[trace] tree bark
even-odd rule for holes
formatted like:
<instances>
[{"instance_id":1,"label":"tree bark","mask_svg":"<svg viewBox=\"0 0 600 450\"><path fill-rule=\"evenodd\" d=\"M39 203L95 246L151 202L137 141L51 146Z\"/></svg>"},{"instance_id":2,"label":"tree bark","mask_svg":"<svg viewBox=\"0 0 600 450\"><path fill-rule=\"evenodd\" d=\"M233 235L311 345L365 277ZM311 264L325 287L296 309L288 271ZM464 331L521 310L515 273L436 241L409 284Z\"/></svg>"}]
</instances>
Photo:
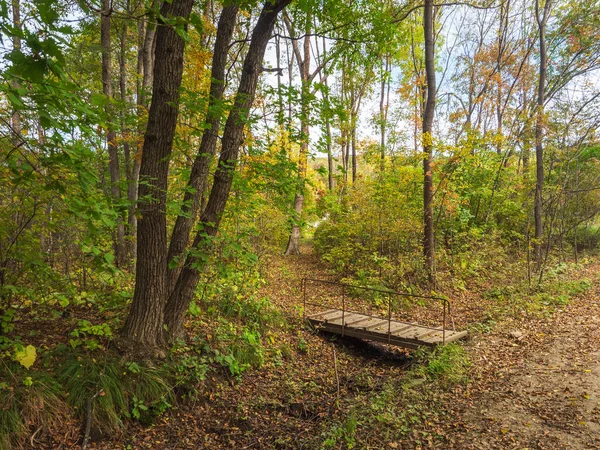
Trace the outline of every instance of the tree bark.
<instances>
[{"instance_id":1,"label":"tree bark","mask_svg":"<svg viewBox=\"0 0 600 450\"><path fill-rule=\"evenodd\" d=\"M540 269L542 262L543 221L542 217L543 201L544 168L543 163L544 108L545 90L547 71L546 30L547 21L550 14L551 4L551 0L547 0L543 8L542 16L540 10L539 0L536 0L535 7L535 12L539 30L539 50L540 54L537 102L536 115L535 138L536 170L536 180L534 206L534 258L536 263L536 267Z\"/></svg>"},{"instance_id":2,"label":"tree bark","mask_svg":"<svg viewBox=\"0 0 600 450\"><path fill-rule=\"evenodd\" d=\"M310 110L309 104L310 88L310 25L311 21L307 18L307 23L303 45L303 55L301 55L296 40L291 41L295 53L300 73L302 85L301 100L301 139L298 166L298 185L294 200L294 215L292 228L284 255L295 255L300 254L301 217L303 209L304 197L304 186L307 172L310 128L309 130ZM294 36L294 32L289 18L285 17L287 25L290 35Z\"/></svg>"},{"instance_id":3,"label":"tree bark","mask_svg":"<svg viewBox=\"0 0 600 450\"><path fill-rule=\"evenodd\" d=\"M423 113L423 122L422 126L423 136L423 147L424 155L423 159L424 181L424 237L423 246L426 270L430 282L434 283L434 241L433 204L433 180L431 162L433 145L432 138L432 128L435 110L436 83L434 53L434 30L433 7L433 0L425 0L424 5L424 19L425 57L426 85L427 93L425 107Z\"/></svg>"},{"instance_id":4,"label":"tree bark","mask_svg":"<svg viewBox=\"0 0 600 450\"><path fill-rule=\"evenodd\" d=\"M136 85L138 116L138 142L131 168L131 176L128 182L128 200L129 204L128 219L129 247L128 252L132 255L136 255L137 242L135 238L137 231L137 213L138 187L144 139L143 135L147 123L146 114L151 96L154 67L154 44L156 35L155 10L158 2L154 1L152 7L152 13L141 19L138 25L138 52L137 71L138 79Z\"/></svg>"},{"instance_id":5,"label":"tree bark","mask_svg":"<svg viewBox=\"0 0 600 450\"><path fill-rule=\"evenodd\" d=\"M153 95L145 134L140 172L139 194L140 198L139 207L140 216L137 232L137 251L136 282L132 304L122 332L123 337L130 343L154 348L162 342L164 308L167 292L167 257L166 198L169 166L178 115L179 91L182 79L185 42L173 27L161 22L156 34L156 64L154 68ZM165 1L161 8L161 16L168 18L177 16L188 20L193 4L193 0L175 0L171 3Z\"/></svg>"},{"instance_id":6,"label":"tree bark","mask_svg":"<svg viewBox=\"0 0 600 450\"><path fill-rule=\"evenodd\" d=\"M127 40L128 26L127 21L123 21L120 39L119 64L119 82L120 98L122 105L126 105L128 101L127 92ZM132 162L130 145L127 134L125 118L128 113L128 108L122 107L120 118L120 126L123 139L123 151L125 170L125 177L128 183L127 190L127 198L130 199L130 185L132 181ZM133 240L132 231L130 225L132 221L130 215L135 215L135 210L130 203L127 213L127 222L128 226L125 230L124 257L123 261L129 269L132 267L133 257L131 242ZM129 1L127 1L126 13L129 13Z\"/></svg>"},{"instance_id":7,"label":"tree bark","mask_svg":"<svg viewBox=\"0 0 600 450\"><path fill-rule=\"evenodd\" d=\"M11 121L11 125L13 136L12 142L15 147L21 145L22 133L21 116L18 110L14 109L12 112ZM21 15L20 0L12 0L12 15L13 27L17 30L21 31L22 27L21 20ZM12 40L14 52L20 52L22 45L21 38L19 33L13 33ZM16 91L20 86L20 81L15 77L12 81L12 86Z\"/></svg>"},{"instance_id":8,"label":"tree bark","mask_svg":"<svg viewBox=\"0 0 600 450\"><path fill-rule=\"evenodd\" d=\"M219 20L213 55L209 100L206 114L205 125L199 149L193 164L182 206L182 214L177 217L170 242L167 262L171 266L175 260L182 257L189 243L191 230L196 221L201 197L206 188L206 183L217 145L219 130L223 114L222 101L225 88L225 75L229 45L234 31L238 9L237 2L224 7ZM168 269L168 291L171 292L181 271L184 262L177 261L176 266Z\"/></svg>"},{"instance_id":9,"label":"tree bark","mask_svg":"<svg viewBox=\"0 0 600 450\"><path fill-rule=\"evenodd\" d=\"M125 230L122 211L120 211L120 205L121 193L119 185L120 181L120 168L119 163L118 148L116 144L116 132L114 128L114 108L111 102L113 98L111 58L111 25L110 18L112 14L111 0L103 0L103 8L101 14L101 25L100 29L101 35L102 59L102 76L103 92L107 99L107 104L105 108L107 119L107 129L106 136L109 158L110 188L110 192L113 204L113 208L117 208L117 215L116 234L114 241L115 263L117 267L121 267L125 259Z\"/></svg>"},{"instance_id":10,"label":"tree bark","mask_svg":"<svg viewBox=\"0 0 600 450\"><path fill-rule=\"evenodd\" d=\"M254 98L266 48L279 12L289 4L291 0L277 0L273 2L266 0L253 32L248 52L244 61L240 82L233 106L225 125L222 141L222 148L212 187L207 205L202 214L200 221L200 229L196 235L193 244L194 251L187 256L186 260L165 308L164 318L169 339L173 340L182 336L184 319L199 281L203 260L199 254L206 252L212 237L216 235L228 198L238 158L239 150L243 140L243 133Z\"/></svg>"}]
</instances>

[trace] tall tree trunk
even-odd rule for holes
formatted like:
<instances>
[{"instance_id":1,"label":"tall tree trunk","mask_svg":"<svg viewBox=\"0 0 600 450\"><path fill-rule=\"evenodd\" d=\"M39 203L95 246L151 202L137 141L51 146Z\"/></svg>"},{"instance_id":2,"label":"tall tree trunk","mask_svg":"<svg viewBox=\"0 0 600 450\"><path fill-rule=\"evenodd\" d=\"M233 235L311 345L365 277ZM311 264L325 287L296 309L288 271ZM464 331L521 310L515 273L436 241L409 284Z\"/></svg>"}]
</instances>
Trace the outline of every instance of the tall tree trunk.
<instances>
[{"instance_id":1,"label":"tall tree trunk","mask_svg":"<svg viewBox=\"0 0 600 450\"><path fill-rule=\"evenodd\" d=\"M138 25L138 50L137 73L138 79L136 85L138 117L138 142L131 168L131 176L128 182L128 198L129 208L128 212L129 254L136 255L137 242L135 238L137 231L137 212L138 188L144 139L143 135L147 124L146 115L151 95L154 69L154 45L156 38L156 15L157 1L155 0L152 5L151 13L141 19Z\"/></svg>"},{"instance_id":2,"label":"tall tree trunk","mask_svg":"<svg viewBox=\"0 0 600 450\"><path fill-rule=\"evenodd\" d=\"M536 0L535 7L535 12L539 30L539 72L535 131L536 175L536 180L534 206L534 256L537 268L540 269L542 262L542 250L543 228L542 214L543 204L543 189L544 177L543 154L544 113L545 90L547 71L546 28L547 21L550 14L551 4L551 0L547 0L540 16L540 9L539 0Z\"/></svg>"},{"instance_id":3,"label":"tall tree trunk","mask_svg":"<svg viewBox=\"0 0 600 450\"><path fill-rule=\"evenodd\" d=\"M222 101L225 88L225 75L229 45L234 31L238 9L237 2L224 7L219 20L213 54L210 91L204 129L199 149L193 164L182 207L182 214L177 217L170 241L168 256L168 263L171 265L175 259L182 257L189 243L191 230L196 221L201 197L205 189L209 171L216 149L223 112ZM172 291L183 265L183 260L168 271L168 292Z\"/></svg>"},{"instance_id":4,"label":"tall tree trunk","mask_svg":"<svg viewBox=\"0 0 600 450\"><path fill-rule=\"evenodd\" d=\"M253 32L248 52L244 61L240 82L234 103L225 125L222 141L222 149L207 205L202 214L200 221L200 231L196 234L193 244L196 254L189 254L166 305L164 317L169 337L171 340L182 336L184 318L200 278L202 259L198 257L198 253L207 251L211 238L217 234L220 222L228 199L241 145L249 111L253 102L266 48L279 12L289 4L291 0L277 0L273 3L267 0L264 6Z\"/></svg>"},{"instance_id":5,"label":"tall tree trunk","mask_svg":"<svg viewBox=\"0 0 600 450\"><path fill-rule=\"evenodd\" d=\"M301 102L301 139L298 166L298 185L294 200L294 212L293 223L287 246L285 251L285 255L296 255L300 253L300 243L301 227L300 223L303 209L304 199L304 192L308 161L310 107L309 103L310 91L310 64L311 60L310 43L310 25L311 21L307 19L307 23L303 45L303 55L301 55L296 40L293 40L292 43L298 64L302 83ZM286 24L291 35L294 35L293 29L288 18L286 17Z\"/></svg>"},{"instance_id":6,"label":"tall tree trunk","mask_svg":"<svg viewBox=\"0 0 600 450\"><path fill-rule=\"evenodd\" d=\"M128 26L127 21L123 21L120 39L119 66L119 77L120 99L123 106L120 117L120 126L123 139L123 151L125 170L125 177L128 183L127 192L127 197L129 201L130 184L132 180L132 161L125 120L129 108L124 107L128 103L127 88L127 69L126 65L127 59L127 40ZM130 205L128 209L128 225L125 231L124 256L123 262L131 269L133 257L131 242L133 239L132 232L129 228L132 221L129 215L135 214L135 210ZM127 1L126 12L129 13L129 1Z\"/></svg>"},{"instance_id":7,"label":"tall tree trunk","mask_svg":"<svg viewBox=\"0 0 600 450\"><path fill-rule=\"evenodd\" d=\"M329 93L328 77L326 73L324 77L320 75L320 79L325 87L323 98L325 105L325 109L326 113L325 118L325 134L328 165L328 189L331 193L334 187L333 183L334 167L333 162L332 145L331 122L331 107ZM323 59L326 59L327 51L326 42L326 38L323 36Z\"/></svg>"},{"instance_id":8,"label":"tall tree trunk","mask_svg":"<svg viewBox=\"0 0 600 450\"><path fill-rule=\"evenodd\" d=\"M102 66L102 76L103 92L108 100L105 110L107 115L107 129L106 136L109 158L110 190L113 206L117 208L117 215L116 234L114 241L115 262L117 267L121 267L125 259L125 230L122 212L120 202L121 197L120 186L120 171L118 151L118 147L116 143L116 132L114 128L114 108L111 102L113 97L112 81L111 52L111 22L112 8L110 0L103 0L103 8L101 14L101 28Z\"/></svg>"},{"instance_id":9,"label":"tall tree trunk","mask_svg":"<svg viewBox=\"0 0 600 450\"><path fill-rule=\"evenodd\" d=\"M357 156L356 149L357 115L357 111L351 113L351 117L352 115L351 122L352 126L351 135L351 149L352 181L353 185L356 181L357 173Z\"/></svg>"},{"instance_id":10,"label":"tall tree trunk","mask_svg":"<svg viewBox=\"0 0 600 450\"><path fill-rule=\"evenodd\" d=\"M386 131L389 107L390 85L390 55L388 54L384 57L385 61L382 65L382 74L380 94L380 103L379 107L380 111L379 117L380 121L380 146L381 168L383 169L385 160L386 146Z\"/></svg>"},{"instance_id":11,"label":"tall tree trunk","mask_svg":"<svg viewBox=\"0 0 600 450\"><path fill-rule=\"evenodd\" d=\"M140 217L137 232L137 249L136 282L132 304L122 332L127 344L141 344L148 347L155 347L161 343L163 328L164 307L167 294L167 249L166 200L169 163L178 117L179 91L182 79L185 43L174 27L161 23L156 34L156 64L154 68L153 94L144 141L140 172L139 195L144 200L139 202ZM173 0L172 4L166 1L161 8L161 16L167 18L179 17L188 20L193 4L193 0Z\"/></svg>"},{"instance_id":12,"label":"tall tree trunk","mask_svg":"<svg viewBox=\"0 0 600 450\"><path fill-rule=\"evenodd\" d=\"M328 188L331 193L334 187L333 178L334 173L334 169L332 149L331 120L328 112L326 119L326 125L325 129L326 133L326 144L328 163Z\"/></svg>"},{"instance_id":13,"label":"tall tree trunk","mask_svg":"<svg viewBox=\"0 0 600 450\"><path fill-rule=\"evenodd\" d=\"M423 122L422 126L423 136L423 146L424 156L423 160L424 180L424 237L423 246L426 269L430 282L434 282L434 241L433 204L433 180L431 163L433 144L432 128L435 110L436 83L434 53L434 33L433 0L425 0L424 5L424 24L423 22L425 45L425 64L427 91L425 106L423 113Z\"/></svg>"},{"instance_id":14,"label":"tall tree trunk","mask_svg":"<svg viewBox=\"0 0 600 450\"><path fill-rule=\"evenodd\" d=\"M13 134L13 144L15 147L21 144L22 134L21 114L18 110L14 109L11 118L11 126ZM13 26L15 29L20 31L22 27L21 20L21 15L20 0L12 0L12 16ZM19 33L13 33L12 40L14 52L20 52L22 47L21 38ZM16 90L20 88L20 81L15 77L12 81L12 87Z\"/></svg>"}]
</instances>

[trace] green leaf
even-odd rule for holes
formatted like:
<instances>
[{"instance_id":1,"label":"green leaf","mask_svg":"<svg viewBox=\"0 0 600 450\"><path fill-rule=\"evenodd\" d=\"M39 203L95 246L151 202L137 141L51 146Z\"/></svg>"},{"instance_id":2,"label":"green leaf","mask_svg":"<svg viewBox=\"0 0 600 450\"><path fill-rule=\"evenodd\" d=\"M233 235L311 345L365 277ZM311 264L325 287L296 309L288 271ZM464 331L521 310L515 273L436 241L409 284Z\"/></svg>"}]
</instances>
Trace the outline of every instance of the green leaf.
<instances>
[{"instance_id":1,"label":"green leaf","mask_svg":"<svg viewBox=\"0 0 600 450\"><path fill-rule=\"evenodd\" d=\"M35 347L32 345L28 345L28 346L16 351L15 354L14 359L27 369L29 369L33 365L35 361L37 356Z\"/></svg>"}]
</instances>

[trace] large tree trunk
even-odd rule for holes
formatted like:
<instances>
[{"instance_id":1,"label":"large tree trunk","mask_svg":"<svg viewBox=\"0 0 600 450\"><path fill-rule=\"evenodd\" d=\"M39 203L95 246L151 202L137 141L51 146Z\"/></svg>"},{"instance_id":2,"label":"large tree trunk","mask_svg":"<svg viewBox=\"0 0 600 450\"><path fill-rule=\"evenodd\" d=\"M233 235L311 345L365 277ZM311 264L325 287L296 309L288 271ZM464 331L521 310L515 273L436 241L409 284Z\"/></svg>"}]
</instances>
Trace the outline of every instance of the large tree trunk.
<instances>
[{"instance_id":1,"label":"large tree trunk","mask_svg":"<svg viewBox=\"0 0 600 450\"><path fill-rule=\"evenodd\" d=\"M434 30L433 7L433 0L425 0L424 7L424 16L425 62L427 95L423 115L423 122L422 126L423 136L423 146L424 156L423 160L424 178L424 237L423 246L426 269L430 282L434 282L434 234L433 211L432 203L433 201L433 180L431 163L433 144L432 128L435 110L436 83L434 53Z\"/></svg>"},{"instance_id":2,"label":"large tree trunk","mask_svg":"<svg viewBox=\"0 0 600 450\"><path fill-rule=\"evenodd\" d=\"M210 167L216 150L220 125L223 114L222 101L225 88L225 75L229 45L234 31L238 9L238 4L234 3L223 8L218 25L212 64L210 94L206 115L205 125L200 146L192 167L190 177L183 201L182 214L177 217L170 242L168 257L168 263L172 264L175 259L182 257L189 243L191 230L196 221L201 197L205 189ZM168 270L168 293L172 291L183 265L183 261L178 261L176 266Z\"/></svg>"},{"instance_id":3,"label":"large tree trunk","mask_svg":"<svg viewBox=\"0 0 600 450\"><path fill-rule=\"evenodd\" d=\"M546 24L549 17L551 5L551 0L547 0L544 6L542 15L540 16L539 0L536 0L535 8L536 18L539 29L539 72L537 101L535 134L536 174L536 184L534 204L534 256L537 268L541 268L542 258L543 224L542 219L543 197L544 169L543 164L543 145L545 88L547 72L546 29Z\"/></svg>"},{"instance_id":4,"label":"large tree trunk","mask_svg":"<svg viewBox=\"0 0 600 450\"><path fill-rule=\"evenodd\" d=\"M277 0L273 3L267 0L264 6L253 32L248 52L244 61L239 87L234 104L226 122L222 140L222 148L212 187L207 205L202 214L200 221L200 229L193 242L193 247L196 251L188 256L166 305L164 318L170 340L182 337L184 318L199 281L202 261L197 255L206 251L212 238L218 231L220 221L226 205L238 159L239 150L243 140L243 134L250 109L254 100L256 88L266 48L279 12L292 0Z\"/></svg>"},{"instance_id":5,"label":"large tree trunk","mask_svg":"<svg viewBox=\"0 0 600 450\"><path fill-rule=\"evenodd\" d=\"M139 195L141 200L138 205L140 217L137 232L137 251L136 282L132 304L122 332L127 344L137 344L155 348L161 341L163 334L163 325L164 307L167 294L167 252L166 199L169 164L178 116L179 92L182 79L185 42L173 27L162 23L158 28L156 35L156 63L154 69L153 94L144 141L140 172ZM181 17L187 21L193 5L193 0L173 0L172 4L166 1L161 8L161 16L168 18Z\"/></svg>"},{"instance_id":6,"label":"large tree trunk","mask_svg":"<svg viewBox=\"0 0 600 450\"><path fill-rule=\"evenodd\" d=\"M110 17L112 13L111 4L111 0L103 0L103 8L101 14L101 28L102 66L102 76L103 92L108 100L105 110L107 115L107 128L106 137L109 156L110 190L113 206L120 209L120 202L121 194L119 185L120 181L120 170L118 152L118 147L116 143L116 132L114 128L114 109L111 102L113 96L112 81L111 58L111 26ZM114 241L115 262L118 267L122 266L125 259L126 252L125 247L125 230L122 211L118 210L116 229L116 234Z\"/></svg>"},{"instance_id":7,"label":"large tree trunk","mask_svg":"<svg viewBox=\"0 0 600 450\"><path fill-rule=\"evenodd\" d=\"M146 113L151 95L154 67L154 45L156 34L155 14L153 13L140 19L138 26L138 49L137 72L138 79L136 85L138 116L138 143L131 167L131 175L128 181L128 201L129 205L128 218L129 248L128 252L132 255L136 254L137 213L138 187L143 147L143 136L146 125ZM152 4L152 11L156 9L157 1Z\"/></svg>"}]
</instances>

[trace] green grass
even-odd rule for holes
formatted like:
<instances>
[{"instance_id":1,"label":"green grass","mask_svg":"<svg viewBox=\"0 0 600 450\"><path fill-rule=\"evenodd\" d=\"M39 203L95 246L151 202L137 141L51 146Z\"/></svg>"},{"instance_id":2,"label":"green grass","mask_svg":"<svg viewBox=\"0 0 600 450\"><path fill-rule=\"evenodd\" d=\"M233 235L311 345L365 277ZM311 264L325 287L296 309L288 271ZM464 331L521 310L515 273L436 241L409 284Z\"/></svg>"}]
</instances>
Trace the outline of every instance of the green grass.
<instances>
[{"instance_id":1,"label":"green grass","mask_svg":"<svg viewBox=\"0 0 600 450\"><path fill-rule=\"evenodd\" d=\"M8 375L0 385L0 449L2 450L18 447L27 434L32 433L38 430L44 433L52 432L65 420L69 413L69 409L62 398L60 385L51 377L39 372L22 370L18 365L5 364L3 372Z\"/></svg>"},{"instance_id":2,"label":"green grass","mask_svg":"<svg viewBox=\"0 0 600 450\"><path fill-rule=\"evenodd\" d=\"M110 357L100 360L82 356L75 358L70 358L61 366L58 378L68 393L67 399L79 419L85 420L88 403L93 397L92 420L95 427L104 434L112 435L122 427L124 418L133 418L149 423L156 408L161 413L172 400L172 393L166 373L156 368L133 363L125 364L114 358Z\"/></svg>"}]
</instances>

